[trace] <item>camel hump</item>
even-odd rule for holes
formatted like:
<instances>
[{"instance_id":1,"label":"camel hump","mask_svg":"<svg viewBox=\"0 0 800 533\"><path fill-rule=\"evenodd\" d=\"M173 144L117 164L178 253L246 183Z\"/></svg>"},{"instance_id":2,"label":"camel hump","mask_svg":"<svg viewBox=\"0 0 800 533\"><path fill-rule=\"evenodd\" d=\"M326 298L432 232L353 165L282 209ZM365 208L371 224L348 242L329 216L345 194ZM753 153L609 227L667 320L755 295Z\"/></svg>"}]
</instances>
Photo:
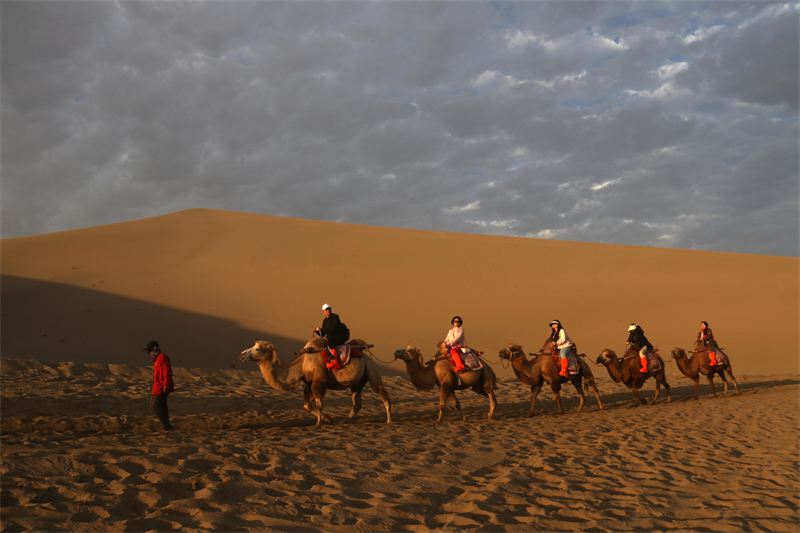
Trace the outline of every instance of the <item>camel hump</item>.
<instances>
[{"instance_id":1,"label":"camel hump","mask_svg":"<svg viewBox=\"0 0 800 533\"><path fill-rule=\"evenodd\" d=\"M364 341L365 340L359 339L352 339L346 343L352 347L353 347L361 349L366 349L374 347L374 344L369 344Z\"/></svg>"}]
</instances>

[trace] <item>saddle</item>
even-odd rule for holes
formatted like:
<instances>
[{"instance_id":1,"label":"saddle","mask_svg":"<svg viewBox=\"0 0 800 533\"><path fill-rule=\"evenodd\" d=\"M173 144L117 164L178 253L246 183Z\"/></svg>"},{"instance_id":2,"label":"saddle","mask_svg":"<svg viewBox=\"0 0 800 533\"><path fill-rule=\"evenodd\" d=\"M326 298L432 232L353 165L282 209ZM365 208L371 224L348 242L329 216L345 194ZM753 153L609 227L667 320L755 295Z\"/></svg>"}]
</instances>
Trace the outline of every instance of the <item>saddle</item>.
<instances>
[{"instance_id":1,"label":"saddle","mask_svg":"<svg viewBox=\"0 0 800 533\"><path fill-rule=\"evenodd\" d=\"M461 358L463 365L467 368L461 372L470 371L477 371L483 369L483 365L477 354L470 348L465 347L461 349ZM457 366L453 360L448 354L447 358L453 367Z\"/></svg>"},{"instance_id":2,"label":"saddle","mask_svg":"<svg viewBox=\"0 0 800 533\"><path fill-rule=\"evenodd\" d=\"M579 373L579 368L577 347L573 344L570 352L567 356L568 365L567 370L569 374L574 375ZM551 355L555 363L558 364L559 360L559 351L555 345L556 344L551 344Z\"/></svg>"},{"instance_id":3,"label":"saddle","mask_svg":"<svg viewBox=\"0 0 800 533\"><path fill-rule=\"evenodd\" d=\"M351 358L362 358L363 356L361 350L351 341L346 344L335 347L333 352L329 349L324 349L320 352L327 367L337 370L347 365Z\"/></svg>"},{"instance_id":4,"label":"saddle","mask_svg":"<svg viewBox=\"0 0 800 533\"><path fill-rule=\"evenodd\" d=\"M648 352L646 356L647 361L648 371L652 373L662 370L661 360L658 354L658 349L656 348L653 350Z\"/></svg>"}]
</instances>

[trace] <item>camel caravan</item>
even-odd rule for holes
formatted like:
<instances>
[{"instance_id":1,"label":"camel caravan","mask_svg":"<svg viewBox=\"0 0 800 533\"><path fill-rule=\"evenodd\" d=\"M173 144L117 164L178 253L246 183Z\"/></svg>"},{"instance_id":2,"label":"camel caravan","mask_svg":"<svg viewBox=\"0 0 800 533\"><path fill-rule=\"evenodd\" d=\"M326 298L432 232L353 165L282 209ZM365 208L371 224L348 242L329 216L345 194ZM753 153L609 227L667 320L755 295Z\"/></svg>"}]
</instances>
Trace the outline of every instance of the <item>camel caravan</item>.
<instances>
[{"instance_id":1,"label":"camel caravan","mask_svg":"<svg viewBox=\"0 0 800 533\"><path fill-rule=\"evenodd\" d=\"M353 405L348 417L355 417L361 408L361 391L368 384L385 406L387 424L392 422L392 404L370 350L374 346L361 339L349 339L349 330L333 312L329 304L325 304L323 326L313 330L314 337L288 362L284 362L273 345L266 341L257 341L254 346L241 352L239 359L257 363L265 380L274 389L288 392L303 387L304 409L316 417L316 425L332 424L331 418L323 412L323 399L327 391L351 390ZM439 406L437 422L442 422L448 400L454 405L462 420L467 420L455 392L469 389L489 400L488 419L492 419L497 406L495 373L480 351L467 346L461 318L457 316L451 320L452 328L437 346L436 353L426 363L420 350L412 346L394 351L394 359L403 361L413 386L424 393L439 388ZM532 390L529 418L535 415L535 402L545 383L549 385L558 406L559 415L564 415L560 392L562 384L571 383L580 399L578 413L585 404L584 390L593 392L600 410L604 409L586 354L579 353L558 319L549 323L553 331L540 350L527 358L522 346L510 342L498 355L501 363L510 365L518 379ZM638 392L648 379L653 378L656 386L653 404L658 400L662 385L666 390L667 402L671 402L670 387L666 380L665 363L654 346L646 338L640 326L631 323L625 352L621 358L611 349L604 349L595 362L598 366L605 366L612 381L623 384L631 390L635 406L647 404ZM714 377L718 375L723 380L725 397L728 390L727 374L733 382L736 394L740 395L728 356L719 348L707 323L703 322L690 357L683 348L675 348L671 354L681 372L695 383L695 401L699 396L699 375L705 376L715 397Z\"/></svg>"}]
</instances>

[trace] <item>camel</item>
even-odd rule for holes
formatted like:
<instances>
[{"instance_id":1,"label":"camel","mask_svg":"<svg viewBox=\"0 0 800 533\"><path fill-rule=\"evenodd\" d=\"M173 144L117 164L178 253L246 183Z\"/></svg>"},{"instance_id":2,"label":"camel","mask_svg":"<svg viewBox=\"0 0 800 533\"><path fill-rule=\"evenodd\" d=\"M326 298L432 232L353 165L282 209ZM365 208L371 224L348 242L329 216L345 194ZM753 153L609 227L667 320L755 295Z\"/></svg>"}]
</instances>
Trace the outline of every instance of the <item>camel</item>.
<instances>
[{"instance_id":1,"label":"camel","mask_svg":"<svg viewBox=\"0 0 800 533\"><path fill-rule=\"evenodd\" d=\"M483 361L483 368L477 371L468 371L457 375L451 362L447 359L439 356L443 353L443 343L439 343L439 354L426 364L423 364L423 356L419 350L411 346L395 351L395 358L404 361L413 385L420 391L429 391L438 385L440 398L438 422L442 421L447 399L452 399L463 420L467 419L461 409L461 404L455 395L455 391L470 388L476 393L489 398L490 404L488 419L492 419L497 403L495 395L496 381L494 371ZM474 350L477 355L481 353Z\"/></svg>"},{"instance_id":2,"label":"camel","mask_svg":"<svg viewBox=\"0 0 800 533\"><path fill-rule=\"evenodd\" d=\"M656 389L653 404L655 404L660 393L660 386L664 385L667 395L667 403L671 402L670 387L666 380L665 373L665 365L663 359L656 353L662 367L660 371L644 373L640 372L641 366L639 358L639 346L632 342L620 361L613 350L605 349L598 357L596 363L605 365L611 378L618 383L623 383L632 390L635 406L646 405L646 400L639 395L638 391L647 379L654 377L656 381Z\"/></svg>"},{"instance_id":3,"label":"camel","mask_svg":"<svg viewBox=\"0 0 800 533\"><path fill-rule=\"evenodd\" d=\"M257 341L253 347L242 352L239 359L243 361L252 361L258 364L266 382L275 389L283 391L292 391L304 385L304 409L311 413L311 405L312 397L316 402L317 427L323 422L332 423L331 419L323 413L323 398L327 390L339 390L350 389L352 393L353 407L348 417L353 418L361 408L361 391L367 382L384 403L387 415L387 423L391 423L391 400L382 383L381 376L375 363L369 357L351 358L349 363L339 370L328 369L319 352L326 346L326 339L318 337L308 342L292 361L284 364L273 345L265 341ZM367 348L372 346L359 339L353 339L348 344L356 347Z\"/></svg>"},{"instance_id":4,"label":"camel","mask_svg":"<svg viewBox=\"0 0 800 533\"><path fill-rule=\"evenodd\" d=\"M727 396L728 388L728 382L725 376L726 371L733 382L734 387L737 395L741 395L738 389L727 354L725 358L727 362L711 367L708 350L700 339L696 339L695 349L691 352L695 356L688 358L684 350L680 348L675 348L671 353L682 373L686 376L694 381L695 387L695 396L692 400L698 400L699 394L699 378L700 374L704 375L707 379L715 399L717 397L713 379L715 375L719 375L724 384L724 395Z\"/></svg>"},{"instance_id":5,"label":"camel","mask_svg":"<svg viewBox=\"0 0 800 533\"><path fill-rule=\"evenodd\" d=\"M530 412L528 416L533 417L535 413L535 401L545 382L549 384L558 404L559 414L564 415L560 393L561 385L569 381L573 384L580 397L580 402L577 412L581 410L585 402L585 396L580 383L585 380L587 389L591 386L598 401L599 409L603 410L597 387L591 370L584 360L585 354L580 354L576 359L579 366L579 373L568 377L559 375L560 368L551 355L552 340L548 339L541 350L533 355L534 359L528 360L521 346L511 343L498 354L501 359L509 360L515 373L522 383L530 386L532 391Z\"/></svg>"}]
</instances>

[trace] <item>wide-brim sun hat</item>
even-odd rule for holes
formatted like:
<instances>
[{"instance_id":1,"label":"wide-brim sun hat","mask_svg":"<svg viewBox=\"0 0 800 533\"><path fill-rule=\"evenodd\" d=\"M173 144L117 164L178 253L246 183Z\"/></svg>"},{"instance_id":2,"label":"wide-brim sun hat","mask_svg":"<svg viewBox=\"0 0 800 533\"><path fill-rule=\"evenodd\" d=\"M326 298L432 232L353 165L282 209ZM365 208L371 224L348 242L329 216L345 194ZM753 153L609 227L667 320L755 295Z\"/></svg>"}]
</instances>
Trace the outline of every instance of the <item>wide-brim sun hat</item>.
<instances>
[{"instance_id":1,"label":"wide-brim sun hat","mask_svg":"<svg viewBox=\"0 0 800 533\"><path fill-rule=\"evenodd\" d=\"M557 325L561 326L561 324L559 320L552 320L549 324L551 327L554 324L559 324Z\"/></svg>"}]
</instances>

